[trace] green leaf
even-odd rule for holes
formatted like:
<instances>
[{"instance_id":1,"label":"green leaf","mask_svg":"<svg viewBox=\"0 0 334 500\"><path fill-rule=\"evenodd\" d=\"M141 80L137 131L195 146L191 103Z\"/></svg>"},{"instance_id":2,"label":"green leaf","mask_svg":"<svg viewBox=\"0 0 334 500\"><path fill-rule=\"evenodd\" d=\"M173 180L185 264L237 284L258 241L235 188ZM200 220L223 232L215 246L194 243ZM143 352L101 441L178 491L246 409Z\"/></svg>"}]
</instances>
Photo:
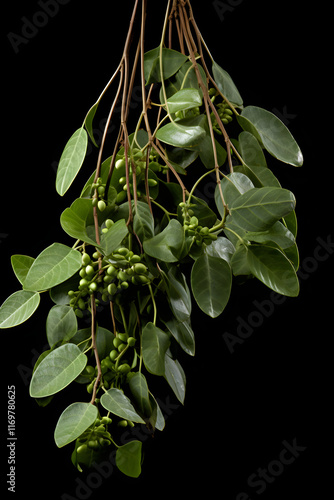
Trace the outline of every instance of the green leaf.
<instances>
[{"instance_id":1,"label":"green leaf","mask_svg":"<svg viewBox=\"0 0 334 500\"><path fill-rule=\"evenodd\" d=\"M129 387L132 394L137 407L141 414L148 418L152 415L152 408L150 403L148 385L145 376L140 372L136 372L131 378L129 382Z\"/></svg>"},{"instance_id":2,"label":"green leaf","mask_svg":"<svg viewBox=\"0 0 334 500\"><path fill-rule=\"evenodd\" d=\"M245 175L241 173L233 172L224 177L221 181L221 187L223 194L225 203L230 207L236 198L243 194L254 187L252 181ZM224 217L224 208L219 187L218 184L215 189L215 202L218 210L221 216Z\"/></svg>"},{"instance_id":3,"label":"green leaf","mask_svg":"<svg viewBox=\"0 0 334 500\"><path fill-rule=\"evenodd\" d=\"M2 329L14 327L26 321L36 310L40 302L40 294L36 292L19 290L19 291L15 292L4 301L0 308L0 328Z\"/></svg>"},{"instance_id":4,"label":"green leaf","mask_svg":"<svg viewBox=\"0 0 334 500\"><path fill-rule=\"evenodd\" d=\"M237 118L240 125L243 129L253 134L270 154L282 162L290 164L294 166L301 166L303 163L303 155L297 143L290 132L281 120L272 113L256 106L247 106Z\"/></svg>"},{"instance_id":5,"label":"green leaf","mask_svg":"<svg viewBox=\"0 0 334 500\"><path fill-rule=\"evenodd\" d=\"M113 333L109 330L100 326L97 327L96 338L96 345L98 353L100 359L103 359L107 357L112 349L114 348L113 345L113 341L115 337ZM88 336L83 338L86 338L90 336L91 335L86 335Z\"/></svg>"},{"instance_id":6,"label":"green leaf","mask_svg":"<svg viewBox=\"0 0 334 500\"><path fill-rule=\"evenodd\" d=\"M289 259L277 248L261 245L250 245L247 249L247 260L251 271L253 275L271 289L280 294L292 297L296 297L299 293L299 283L297 275L293 266Z\"/></svg>"},{"instance_id":7,"label":"green leaf","mask_svg":"<svg viewBox=\"0 0 334 500\"><path fill-rule=\"evenodd\" d=\"M175 266L174 266L169 269L167 276L165 274L165 278L167 281L167 292L171 307L172 310L177 320L182 322L188 320L191 314L192 305L190 293L184 274Z\"/></svg>"},{"instance_id":8,"label":"green leaf","mask_svg":"<svg viewBox=\"0 0 334 500\"><path fill-rule=\"evenodd\" d=\"M87 356L74 344L70 343L61 346L50 352L41 362L33 374L30 384L30 396L36 398L47 397L60 391L70 384L83 370L87 363Z\"/></svg>"},{"instance_id":9,"label":"green leaf","mask_svg":"<svg viewBox=\"0 0 334 500\"><path fill-rule=\"evenodd\" d=\"M71 137L67 143L61 156L57 171L56 184L56 191L62 196L65 194L74 180L80 169L84 160L86 154L88 139L86 131L81 126Z\"/></svg>"},{"instance_id":10,"label":"green leaf","mask_svg":"<svg viewBox=\"0 0 334 500\"><path fill-rule=\"evenodd\" d=\"M235 251L234 245L227 238L223 237L216 237L218 238L205 248L205 253L213 257L217 257L224 260L229 263L230 263L232 256Z\"/></svg>"},{"instance_id":11,"label":"green leaf","mask_svg":"<svg viewBox=\"0 0 334 500\"><path fill-rule=\"evenodd\" d=\"M197 89L202 97L202 93L203 94L198 82L196 72L194 67L191 61L186 61L180 68L175 75L165 82L165 86L167 98L169 98L173 95L180 90L184 88L190 88ZM206 76L205 72L203 68L200 64L197 64L201 77L203 83L206 85ZM160 101L163 105L165 101L163 90L161 87L160 92Z\"/></svg>"},{"instance_id":12,"label":"green leaf","mask_svg":"<svg viewBox=\"0 0 334 500\"><path fill-rule=\"evenodd\" d=\"M146 81L146 85L153 83L161 82L162 78L160 77L163 76L163 80L167 79L174 75L188 58L187 56L181 53L171 49L163 48L162 51L162 57L163 75L161 75L160 68L160 46L149 51L144 54L144 76Z\"/></svg>"},{"instance_id":13,"label":"green leaf","mask_svg":"<svg viewBox=\"0 0 334 500\"><path fill-rule=\"evenodd\" d=\"M110 229L105 233L103 233L101 240L100 247L102 252L105 256L109 255L120 246L123 240L128 234L128 229L126 223L124 219L120 219L112 225Z\"/></svg>"},{"instance_id":14,"label":"green leaf","mask_svg":"<svg viewBox=\"0 0 334 500\"><path fill-rule=\"evenodd\" d=\"M72 307L65 305L56 305L51 308L47 317L46 324L46 333L48 342L51 347L60 341L66 342L72 338L76 333L78 329L77 318Z\"/></svg>"},{"instance_id":15,"label":"green leaf","mask_svg":"<svg viewBox=\"0 0 334 500\"><path fill-rule=\"evenodd\" d=\"M93 120L97 110L99 104L99 100L91 107L87 114L85 118L85 126L90 138L95 146L98 147L98 146L95 140L93 132Z\"/></svg>"},{"instance_id":16,"label":"green leaf","mask_svg":"<svg viewBox=\"0 0 334 500\"><path fill-rule=\"evenodd\" d=\"M213 62L212 69L214 79L221 93L227 98L230 103L236 105L234 106L242 107L243 101L240 95L238 90L229 74L215 62Z\"/></svg>"},{"instance_id":17,"label":"green leaf","mask_svg":"<svg viewBox=\"0 0 334 500\"><path fill-rule=\"evenodd\" d=\"M202 105L202 97L198 89L190 88L185 88L180 90L171 96L167 101L168 109L170 113L175 113L178 111L180 111L194 108Z\"/></svg>"},{"instance_id":18,"label":"green leaf","mask_svg":"<svg viewBox=\"0 0 334 500\"><path fill-rule=\"evenodd\" d=\"M169 335L150 322L145 325L142 331L142 351L144 364L149 373L160 376L165 375L165 354L170 344Z\"/></svg>"},{"instance_id":19,"label":"green leaf","mask_svg":"<svg viewBox=\"0 0 334 500\"><path fill-rule=\"evenodd\" d=\"M23 255L12 255L11 258L11 264L14 272L17 278L22 285L24 282L28 272L35 259L31 257Z\"/></svg>"},{"instance_id":20,"label":"green leaf","mask_svg":"<svg viewBox=\"0 0 334 500\"><path fill-rule=\"evenodd\" d=\"M54 243L41 252L35 260L29 270L23 285L24 289L35 291L40 291L49 289L67 280L81 268L81 256L80 252L62 244Z\"/></svg>"},{"instance_id":21,"label":"green leaf","mask_svg":"<svg viewBox=\"0 0 334 500\"><path fill-rule=\"evenodd\" d=\"M135 211L133 222L133 227L136 234L141 242L143 242L148 239L153 238L154 234L154 221L153 216L147 203L142 202L137 200L137 205Z\"/></svg>"},{"instance_id":22,"label":"green leaf","mask_svg":"<svg viewBox=\"0 0 334 500\"><path fill-rule=\"evenodd\" d=\"M135 409L127 396L126 397L122 390L115 388L110 388L107 392L103 394L100 400L102 406L113 414L118 416L123 419L129 420L133 422L142 423L146 423L137 413Z\"/></svg>"},{"instance_id":23,"label":"green leaf","mask_svg":"<svg viewBox=\"0 0 334 500\"><path fill-rule=\"evenodd\" d=\"M78 286L80 279L81 279L78 273L75 273L72 277L56 286L50 289L50 297L53 302L58 305L69 305L71 297L67 294L71 290L76 290Z\"/></svg>"},{"instance_id":24,"label":"green leaf","mask_svg":"<svg viewBox=\"0 0 334 500\"><path fill-rule=\"evenodd\" d=\"M238 139L239 147L241 155L243 159L247 166L251 168L253 166L268 168L264 154L262 149L258 141L254 135L246 131L244 131L239 134Z\"/></svg>"},{"instance_id":25,"label":"green leaf","mask_svg":"<svg viewBox=\"0 0 334 500\"><path fill-rule=\"evenodd\" d=\"M89 403L73 403L64 410L60 416L55 429L54 438L57 446L60 448L70 443L76 439L89 427L94 423L98 415L98 411L97 407Z\"/></svg>"},{"instance_id":26,"label":"green leaf","mask_svg":"<svg viewBox=\"0 0 334 500\"><path fill-rule=\"evenodd\" d=\"M290 247L295 244L295 239L293 235L282 223L278 221L271 227L267 231L257 232L247 232L245 236L246 239L253 242L266 244L265 243L273 242L277 244L280 248L285 249Z\"/></svg>"},{"instance_id":27,"label":"green leaf","mask_svg":"<svg viewBox=\"0 0 334 500\"><path fill-rule=\"evenodd\" d=\"M204 127L205 119L204 115L182 119L175 122L167 123L169 124L163 126L157 131L156 136L157 139L167 144L177 147L187 148L200 150L201 141L205 138L206 132Z\"/></svg>"},{"instance_id":28,"label":"green leaf","mask_svg":"<svg viewBox=\"0 0 334 500\"><path fill-rule=\"evenodd\" d=\"M183 228L179 222L175 219L171 219L165 229L152 238L144 241L143 246L145 251L148 255L164 262L178 262L184 243L184 233Z\"/></svg>"},{"instance_id":29,"label":"green leaf","mask_svg":"<svg viewBox=\"0 0 334 500\"><path fill-rule=\"evenodd\" d=\"M205 128L206 134L203 138L200 143L200 158L202 162L206 168L211 169L215 168L215 163L214 154L211 136L207 118L203 122L203 127ZM215 144L217 156L217 162L219 167L225 163L227 156L227 152L215 138Z\"/></svg>"},{"instance_id":30,"label":"green leaf","mask_svg":"<svg viewBox=\"0 0 334 500\"><path fill-rule=\"evenodd\" d=\"M175 318L171 318L171 319L165 322L165 324L168 329L173 336L185 352L192 356L196 355L195 354L195 336L189 321L182 321L184 322L179 321Z\"/></svg>"},{"instance_id":31,"label":"green leaf","mask_svg":"<svg viewBox=\"0 0 334 500\"><path fill-rule=\"evenodd\" d=\"M249 264L247 258L247 247L243 243L239 242L236 245L236 250L232 257L231 261L231 265L232 271L234 276L245 275L251 275L252 273L250 269Z\"/></svg>"},{"instance_id":32,"label":"green leaf","mask_svg":"<svg viewBox=\"0 0 334 500\"><path fill-rule=\"evenodd\" d=\"M92 212L92 203L90 199L78 198L72 203L70 207L66 208L61 215L60 220L61 225L63 229L67 234L73 238L78 239L92 245L96 246L96 241L87 235L87 220L90 216Z\"/></svg>"},{"instance_id":33,"label":"green leaf","mask_svg":"<svg viewBox=\"0 0 334 500\"><path fill-rule=\"evenodd\" d=\"M141 473L142 449L142 442L135 440L133 440L118 448L116 452L116 464L119 470L127 476L137 478Z\"/></svg>"},{"instance_id":34,"label":"green leaf","mask_svg":"<svg viewBox=\"0 0 334 500\"><path fill-rule=\"evenodd\" d=\"M235 199L229 207L230 214L235 223L242 228L249 231L264 231L268 229L277 221L291 212L295 207L295 198L292 192L285 189L272 187L265 187L261 188L254 188L249 190Z\"/></svg>"},{"instance_id":35,"label":"green leaf","mask_svg":"<svg viewBox=\"0 0 334 500\"><path fill-rule=\"evenodd\" d=\"M191 286L194 297L200 308L208 315L213 318L219 316L227 305L230 296L232 281L232 275L230 265L224 260L204 254L194 262L191 273Z\"/></svg>"},{"instance_id":36,"label":"green leaf","mask_svg":"<svg viewBox=\"0 0 334 500\"><path fill-rule=\"evenodd\" d=\"M184 371L182 367L178 361L171 358L167 353L165 357L165 378L172 389L175 395L180 402L184 404L186 385L186 379Z\"/></svg>"}]
</instances>

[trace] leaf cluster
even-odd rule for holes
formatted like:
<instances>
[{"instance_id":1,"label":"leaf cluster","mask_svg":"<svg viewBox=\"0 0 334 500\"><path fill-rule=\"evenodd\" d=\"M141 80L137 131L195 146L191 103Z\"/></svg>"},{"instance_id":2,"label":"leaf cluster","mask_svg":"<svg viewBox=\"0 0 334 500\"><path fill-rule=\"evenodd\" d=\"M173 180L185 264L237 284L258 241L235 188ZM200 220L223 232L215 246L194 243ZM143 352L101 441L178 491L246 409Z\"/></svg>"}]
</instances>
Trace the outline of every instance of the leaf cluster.
<instances>
[{"instance_id":1,"label":"leaf cluster","mask_svg":"<svg viewBox=\"0 0 334 500\"><path fill-rule=\"evenodd\" d=\"M22 289L11 295L0 307L0 328L7 329L23 323L36 311L42 293L48 293L52 304L46 320L46 336L50 347L37 360L30 385L30 395L42 406L50 404L54 396L72 384L80 385L90 397L90 402L76 401L62 411L55 429L55 442L59 448L74 442L72 462L80 471L102 457L111 445L116 448L116 465L127 475L137 477L141 470L141 442L134 440L120 447L116 438L125 426L145 425L152 433L164 430L164 416L149 386L152 377L164 378L177 399L184 404L186 388L186 376L180 361L182 353L195 355L195 334L192 323L193 300L211 319L220 316L228 303L234 282L257 279L277 293L293 297L298 296L299 286L296 272L299 264L297 243L296 200L292 192L282 187L267 163L269 159L298 167L304 162L300 148L285 125L272 113L253 105L244 106L242 98L230 75L213 60L207 49L193 17L190 2L169 2L160 45L149 51L143 51L143 28L139 39L140 55L133 64L132 75L136 73L139 59L143 96L143 106L135 129L129 134L127 127L132 78L129 79L129 41L138 1L133 12L127 40L119 67L97 101L88 112L83 124L66 143L57 171L56 190L63 197L75 180L85 159L89 139L97 146L93 133L93 120L103 95L119 74L119 85L99 150L96 170L86 182L80 195L60 216L61 228L75 241L71 248L56 241L36 257L13 255L10 263ZM121 120L112 156L102 160L105 140L115 104L123 91ZM194 194L212 173L216 179L215 199L209 204ZM165 41L166 25L177 21L179 50L172 49Z\"/></svg>"}]
</instances>

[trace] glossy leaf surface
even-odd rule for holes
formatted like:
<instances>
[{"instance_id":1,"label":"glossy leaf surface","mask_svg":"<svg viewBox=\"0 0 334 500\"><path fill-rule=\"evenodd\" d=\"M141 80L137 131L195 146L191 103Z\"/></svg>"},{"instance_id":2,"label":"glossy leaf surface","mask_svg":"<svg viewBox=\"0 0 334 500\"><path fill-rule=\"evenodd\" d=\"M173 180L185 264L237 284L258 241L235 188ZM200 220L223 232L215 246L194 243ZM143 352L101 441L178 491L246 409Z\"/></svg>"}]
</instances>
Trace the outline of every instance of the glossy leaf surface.
<instances>
[{"instance_id":1,"label":"glossy leaf surface","mask_svg":"<svg viewBox=\"0 0 334 500\"><path fill-rule=\"evenodd\" d=\"M36 310L40 302L40 294L36 292L20 290L10 295L3 303L0 308L0 328L10 328L18 325L26 321Z\"/></svg>"},{"instance_id":2,"label":"glossy leaf surface","mask_svg":"<svg viewBox=\"0 0 334 500\"><path fill-rule=\"evenodd\" d=\"M98 411L97 407L89 403L73 403L62 412L56 425L54 436L56 444L59 448L64 446L72 442L76 439L89 427L94 423L98 415Z\"/></svg>"},{"instance_id":3,"label":"glossy leaf surface","mask_svg":"<svg viewBox=\"0 0 334 500\"><path fill-rule=\"evenodd\" d=\"M165 80L174 75L188 58L183 54L174 50L165 48L162 49L162 63L163 71L161 75L160 66L160 47L158 47L145 53L144 58L144 73L146 84L161 82L162 78Z\"/></svg>"},{"instance_id":4,"label":"glossy leaf surface","mask_svg":"<svg viewBox=\"0 0 334 500\"><path fill-rule=\"evenodd\" d=\"M145 423L143 419L139 416L128 397L124 394L122 390L115 388L111 388L101 396L101 403L104 408L123 419L129 420L133 422L141 423Z\"/></svg>"},{"instance_id":5,"label":"glossy leaf surface","mask_svg":"<svg viewBox=\"0 0 334 500\"><path fill-rule=\"evenodd\" d=\"M65 344L50 352L40 363L33 374L30 385L30 396L36 398L40 398L52 395L60 391L70 384L82 371L85 367L87 362L87 356L81 352L78 346L74 344Z\"/></svg>"},{"instance_id":6,"label":"glossy leaf surface","mask_svg":"<svg viewBox=\"0 0 334 500\"><path fill-rule=\"evenodd\" d=\"M50 289L60 283L64 282L80 269L81 265L81 253L65 245L58 243L54 243L41 252L30 267L23 285L24 288L28 290L39 291Z\"/></svg>"},{"instance_id":7,"label":"glossy leaf surface","mask_svg":"<svg viewBox=\"0 0 334 500\"><path fill-rule=\"evenodd\" d=\"M135 440L133 440L119 447L116 452L116 464L119 470L129 477L137 478L141 474L142 448L142 442Z\"/></svg>"},{"instance_id":8,"label":"glossy leaf surface","mask_svg":"<svg viewBox=\"0 0 334 500\"><path fill-rule=\"evenodd\" d=\"M263 145L266 150L273 156L282 162L290 164L294 166L301 166L303 163L303 156L297 143L290 132L280 119L272 113L256 106L248 106L243 109L241 114L238 118L239 123L243 129L253 134Z\"/></svg>"},{"instance_id":9,"label":"glossy leaf surface","mask_svg":"<svg viewBox=\"0 0 334 500\"><path fill-rule=\"evenodd\" d=\"M250 245L247 250L247 260L252 274L267 286L276 292L287 296L294 297L298 295L299 291L299 282L294 267L287 257L278 249L273 247L260 245Z\"/></svg>"},{"instance_id":10,"label":"glossy leaf surface","mask_svg":"<svg viewBox=\"0 0 334 500\"><path fill-rule=\"evenodd\" d=\"M170 344L169 335L150 322L144 326L142 333L142 347L143 359L146 369L151 373L157 375L164 375L165 371L165 354Z\"/></svg>"},{"instance_id":11,"label":"glossy leaf surface","mask_svg":"<svg viewBox=\"0 0 334 500\"><path fill-rule=\"evenodd\" d=\"M193 265L191 273L191 285L194 297L200 308L211 317L214 318L220 315L226 306L230 296L232 281L232 275L230 266L226 261L210 255L204 254L197 259Z\"/></svg>"},{"instance_id":12,"label":"glossy leaf surface","mask_svg":"<svg viewBox=\"0 0 334 500\"><path fill-rule=\"evenodd\" d=\"M62 196L65 194L74 180L80 169L84 160L86 154L88 139L86 131L82 128L80 128L73 134L67 143L61 156L57 171L56 184L56 191Z\"/></svg>"},{"instance_id":13,"label":"glossy leaf surface","mask_svg":"<svg viewBox=\"0 0 334 500\"><path fill-rule=\"evenodd\" d=\"M266 230L270 227L277 221L291 212L295 207L295 197L291 192L285 189L270 187L264 187L262 188L254 188L249 190L245 193L234 200L229 208L233 220L242 228L249 231L262 231Z\"/></svg>"}]
</instances>

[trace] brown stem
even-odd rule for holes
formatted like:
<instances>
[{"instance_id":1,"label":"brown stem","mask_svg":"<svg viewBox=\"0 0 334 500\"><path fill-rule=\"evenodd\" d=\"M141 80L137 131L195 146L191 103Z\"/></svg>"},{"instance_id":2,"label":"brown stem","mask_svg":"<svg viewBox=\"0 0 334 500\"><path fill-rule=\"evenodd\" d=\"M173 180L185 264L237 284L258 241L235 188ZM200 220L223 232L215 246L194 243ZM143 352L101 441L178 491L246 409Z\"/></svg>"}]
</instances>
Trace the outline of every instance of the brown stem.
<instances>
[{"instance_id":1,"label":"brown stem","mask_svg":"<svg viewBox=\"0 0 334 500\"><path fill-rule=\"evenodd\" d=\"M90 403L93 404L95 403L96 395L97 391L102 375L101 365L98 353L96 342L96 310L95 297L93 293L91 296L91 317L92 321L91 328L92 344L95 356L98 373L97 372L97 377L95 381L93 389L92 396Z\"/></svg>"}]
</instances>

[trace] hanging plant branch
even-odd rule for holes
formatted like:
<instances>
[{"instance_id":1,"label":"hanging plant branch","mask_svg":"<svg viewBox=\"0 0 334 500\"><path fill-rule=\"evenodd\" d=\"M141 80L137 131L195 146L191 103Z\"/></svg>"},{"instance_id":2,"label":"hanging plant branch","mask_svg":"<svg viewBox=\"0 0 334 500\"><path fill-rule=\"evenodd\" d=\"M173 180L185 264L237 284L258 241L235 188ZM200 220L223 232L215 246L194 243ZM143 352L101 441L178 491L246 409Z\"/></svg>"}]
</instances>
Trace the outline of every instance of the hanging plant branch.
<instances>
[{"instance_id":1,"label":"hanging plant branch","mask_svg":"<svg viewBox=\"0 0 334 500\"><path fill-rule=\"evenodd\" d=\"M21 288L5 300L0 309L0 328L7 329L27 321L38 308L41 293L48 291L52 302L46 325L49 349L37 360L30 384L30 395L44 407L68 385L73 384L73 398L78 399L76 384L86 387L89 402L73 402L59 417L54 436L57 446L74 445L71 460L80 471L109 454L112 447L116 450L116 465L126 476L137 477L141 473L142 443L135 439L122 446L118 444L122 428L145 424L151 432L162 431L165 423L159 404L149 388L153 377L164 377L178 401L185 402L186 375L176 355L177 348L194 357L197 331L192 325L192 303L196 302L205 315L215 319L222 314L229 301L234 278L241 275L259 280L275 292L294 298L300 293L297 272L299 263L296 236L295 196L281 185L269 167L269 160L301 167L303 159L299 146L285 125L270 112L255 106L246 106L230 75L214 61L195 20L190 0L169 0L158 46L147 47L145 42L146 0L135 0L122 56L115 72L85 117L84 123L71 137L66 145L58 167L56 189L62 197L77 177L86 155L88 138L97 146L93 134L93 122L98 106L115 81L119 79L98 150L96 168L85 184L80 195L61 215L60 221L65 233L74 239L73 248L57 243L52 244L36 257L15 254L10 262ZM128 125L133 117L130 99L137 75L141 83L142 106L135 127ZM215 198L209 204L195 195L209 174L216 176ZM113 136L111 157L103 159L112 117L120 99L121 115L117 131ZM211 61L211 71L205 57Z\"/></svg>"}]
</instances>

